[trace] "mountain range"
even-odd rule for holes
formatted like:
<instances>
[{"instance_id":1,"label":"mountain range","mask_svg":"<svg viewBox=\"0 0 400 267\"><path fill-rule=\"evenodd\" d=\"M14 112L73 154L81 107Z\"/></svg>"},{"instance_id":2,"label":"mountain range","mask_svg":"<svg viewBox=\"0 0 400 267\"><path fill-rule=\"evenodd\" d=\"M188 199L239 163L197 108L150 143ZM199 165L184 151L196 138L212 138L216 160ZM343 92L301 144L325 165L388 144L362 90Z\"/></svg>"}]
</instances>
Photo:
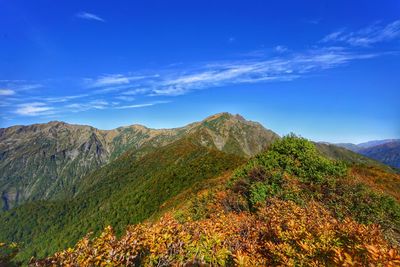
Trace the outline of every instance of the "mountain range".
<instances>
[{"instance_id":1,"label":"mountain range","mask_svg":"<svg viewBox=\"0 0 400 267\"><path fill-rule=\"evenodd\" d=\"M239 115L233 116L226 113L211 116L200 122L190 124L182 128L156 130L139 125L121 127L114 130L100 130L89 126L75 125L55 121L44 124L36 124L28 126L16 126L0 130L0 189L3 209L8 209L26 201L45 199L56 199L75 195L79 191L78 184L83 177L91 172L117 158L129 149L145 153L145 148L160 147L173 142L187 135L197 134L199 138L197 142L203 146L246 157L257 154L278 138L278 135L255 122L246 121Z\"/></svg>"},{"instance_id":2,"label":"mountain range","mask_svg":"<svg viewBox=\"0 0 400 267\"><path fill-rule=\"evenodd\" d=\"M222 203L231 210L253 212L254 197L264 199L268 196L281 196L282 200L306 203L312 199L318 199L336 216L353 216L359 223L378 222L389 231L388 238L394 240L398 239L400 216L396 204L400 197L400 177L394 169L345 148L330 144L314 143L294 137L282 137L258 123L246 120L239 115L219 113L200 121L176 129L152 129L139 125L128 126L106 131L87 126L53 122L0 129L0 189L2 200L2 210L0 214L0 241L17 242L23 245L15 260L26 262L33 256L37 258L47 257L58 250L70 247L89 232L99 235L106 226L112 225L118 237L123 234L127 226L156 221L167 212L174 211L182 215L189 206L198 214L209 201L213 203L212 197L193 203L198 194L206 194L216 189L222 192L233 190L224 185L229 181L255 168L249 175L257 181L276 179L276 173L266 180L256 177L265 175L261 169L278 168L274 172L284 171L286 179L291 175L300 181L284 188L277 184L267 184L267 191L253 192L260 184L246 179L235 186L249 191L241 196L233 195ZM339 182L320 184L327 177L343 177ZM249 198L247 205L242 204L237 198ZM367 210L366 202L374 207ZM265 167L257 169L260 164ZM366 213L375 214L368 217ZM211 210L209 216L214 216Z\"/></svg>"},{"instance_id":3,"label":"mountain range","mask_svg":"<svg viewBox=\"0 0 400 267\"><path fill-rule=\"evenodd\" d=\"M242 116L225 113L219 113L211 116L199 122L192 123L183 127L171 129L151 129L141 125L133 125L110 130L100 130L90 126L68 124L63 122L53 121L48 123L25 126L16 126L0 129L0 182L1 204L3 211L23 203L35 200L60 199L71 197L77 194L82 178L117 158L129 150L134 151L130 153L137 157L152 149L164 146L189 135L198 135L196 141L199 145L244 157L251 157L264 150L274 141L278 139L279 135L270 130L266 129L259 123L245 120ZM319 150L324 154L335 159L341 159L353 162L375 164L377 163L330 144L317 144ZM348 149L348 146L340 145ZM350 149L358 153L358 150Z\"/></svg>"},{"instance_id":4,"label":"mountain range","mask_svg":"<svg viewBox=\"0 0 400 267\"><path fill-rule=\"evenodd\" d=\"M340 143L335 145L343 147L352 151L363 155L381 162L385 164L393 167L400 168L400 139L387 139L383 140L376 140L358 144L346 143Z\"/></svg>"}]
</instances>

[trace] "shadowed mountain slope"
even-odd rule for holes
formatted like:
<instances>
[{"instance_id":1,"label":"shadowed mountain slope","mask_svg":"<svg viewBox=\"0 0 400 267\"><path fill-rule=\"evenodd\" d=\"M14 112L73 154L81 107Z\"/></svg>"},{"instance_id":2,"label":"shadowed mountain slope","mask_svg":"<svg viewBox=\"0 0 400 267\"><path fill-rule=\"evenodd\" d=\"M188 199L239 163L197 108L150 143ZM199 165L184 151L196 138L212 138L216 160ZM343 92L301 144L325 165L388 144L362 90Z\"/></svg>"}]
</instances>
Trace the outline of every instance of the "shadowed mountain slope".
<instances>
[{"instance_id":1,"label":"shadowed mountain slope","mask_svg":"<svg viewBox=\"0 0 400 267\"><path fill-rule=\"evenodd\" d=\"M361 149L359 152L360 153L368 157L379 161L390 166L400 168L400 141L393 141L386 143L382 144L371 147Z\"/></svg>"}]
</instances>

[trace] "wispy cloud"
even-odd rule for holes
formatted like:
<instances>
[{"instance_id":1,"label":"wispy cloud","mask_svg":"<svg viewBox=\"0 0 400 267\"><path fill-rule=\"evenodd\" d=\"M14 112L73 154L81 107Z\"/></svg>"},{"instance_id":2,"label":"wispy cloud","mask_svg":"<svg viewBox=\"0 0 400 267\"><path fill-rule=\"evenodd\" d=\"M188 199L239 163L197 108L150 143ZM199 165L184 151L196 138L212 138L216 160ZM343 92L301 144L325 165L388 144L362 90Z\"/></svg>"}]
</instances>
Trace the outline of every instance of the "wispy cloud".
<instances>
[{"instance_id":1,"label":"wispy cloud","mask_svg":"<svg viewBox=\"0 0 400 267\"><path fill-rule=\"evenodd\" d=\"M43 85L39 83L22 80L0 80L0 95L14 95L18 93L19 92L33 91L36 89L42 88L44 86Z\"/></svg>"},{"instance_id":2,"label":"wispy cloud","mask_svg":"<svg viewBox=\"0 0 400 267\"><path fill-rule=\"evenodd\" d=\"M141 101L147 97L169 97L183 95L192 91L238 84L284 81L290 81L306 76L310 73L314 73L347 64L355 60L372 58L381 55L376 53L356 52L342 47L326 47L324 48L316 48L299 53L287 52L271 58L266 55L244 59L204 63L193 67L181 65L163 70L159 70L154 74L143 75L123 74L104 75L93 79L86 79L84 89L85 93L74 95L51 97L30 97L34 102L20 105L19 97L11 101L12 97L8 98L9 103L2 103L11 109L12 105L17 105L18 109L14 113L20 115L36 116L47 115L51 113L79 112L96 109L124 109L146 107L167 102L156 101L141 103L131 103L137 99ZM122 106L118 101L110 102L103 99L124 101ZM101 99L96 98L101 95Z\"/></svg>"},{"instance_id":3,"label":"wispy cloud","mask_svg":"<svg viewBox=\"0 0 400 267\"><path fill-rule=\"evenodd\" d=\"M10 96L15 94L15 91L10 89L0 89L0 96Z\"/></svg>"},{"instance_id":4,"label":"wispy cloud","mask_svg":"<svg viewBox=\"0 0 400 267\"><path fill-rule=\"evenodd\" d=\"M35 84L22 84L16 85L16 90L21 91L26 91L42 88L43 86L44 85L37 83L33 83Z\"/></svg>"},{"instance_id":5,"label":"wispy cloud","mask_svg":"<svg viewBox=\"0 0 400 267\"><path fill-rule=\"evenodd\" d=\"M390 41L400 37L400 20L397 20L383 26L381 23L376 23L364 28L357 31L347 31L343 29L333 32L323 38L321 41L325 43L330 42L337 42L346 43L353 46L370 46L376 43Z\"/></svg>"},{"instance_id":6,"label":"wispy cloud","mask_svg":"<svg viewBox=\"0 0 400 267\"><path fill-rule=\"evenodd\" d=\"M81 18L79 19L91 20L103 22L105 22L105 20L99 16L95 14L86 12L80 12L76 14L76 17Z\"/></svg>"},{"instance_id":7,"label":"wispy cloud","mask_svg":"<svg viewBox=\"0 0 400 267\"><path fill-rule=\"evenodd\" d=\"M164 70L158 70L157 74L139 75L127 74L129 75L119 74L105 75L92 79L86 79L85 83L88 88L96 88L91 94L116 94L115 99L125 100L120 96L176 96L186 94L194 90L197 90L234 84L279 81L290 81L304 76L309 73L332 68L347 64L351 61L370 58L378 56L378 54L351 51L345 48L337 47L328 47L316 48L299 53L293 53L283 46L277 46L274 50L279 51L278 56L272 58L262 54L260 56L237 60L230 60L219 62L209 62L193 67L180 65L173 69Z\"/></svg>"},{"instance_id":8,"label":"wispy cloud","mask_svg":"<svg viewBox=\"0 0 400 267\"><path fill-rule=\"evenodd\" d=\"M85 79L84 81L87 87L92 88L94 88L103 87L103 91L112 91L124 88L123 86L135 81L152 78L158 77L158 73L150 76L142 75L132 75L114 74L110 74L108 75L103 75L94 79L90 78Z\"/></svg>"},{"instance_id":9,"label":"wispy cloud","mask_svg":"<svg viewBox=\"0 0 400 267\"><path fill-rule=\"evenodd\" d=\"M192 73L168 77L160 81L155 83L148 94L154 96L173 96L185 94L193 90L222 86L231 84L276 81L288 81L302 77L308 73L328 69L349 63L354 60L365 59L374 57L378 54L368 53L357 53L348 51L338 48L325 48L308 51L304 53L295 54L285 57L281 57L270 59L259 59L231 61L220 63L209 64L191 72Z\"/></svg>"},{"instance_id":10,"label":"wispy cloud","mask_svg":"<svg viewBox=\"0 0 400 267\"><path fill-rule=\"evenodd\" d=\"M38 102L34 102L32 103L26 103L19 105L19 106L15 112L16 114L21 115L27 116L31 116L48 115L53 113L54 108L48 106L44 103Z\"/></svg>"},{"instance_id":11,"label":"wispy cloud","mask_svg":"<svg viewBox=\"0 0 400 267\"><path fill-rule=\"evenodd\" d=\"M87 79L86 82L88 83L89 87L99 87L115 85L127 84L129 83L129 79L128 77L121 74L113 74L111 75L105 75L100 77L96 79Z\"/></svg>"},{"instance_id":12,"label":"wispy cloud","mask_svg":"<svg viewBox=\"0 0 400 267\"><path fill-rule=\"evenodd\" d=\"M170 101L154 101L156 102L146 103L136 104L120 106L116 107L116 109L126 109L139 108L153 106L159 104L170 103Z\"/></svg>"},{"instance_id":13,"label":"wispy cloud","mask_svg":"<svg viewBox=\"0 0 400 267\"><path fill-rule=\"evenodd\" d=\"M94 100L83 103L74 103L66 105L64 107L67 111L74 112L78 112L85 111L93 109L97 109L99 110L104 109L110 106L110 105L107 101L103 100Z\"/></svg>"},{"instance_id":14,"label":"wispy cloud","mask_svg":"<svg viewBox=\"0 0 400 267\"><path fill-rule=\"evenodd\" d=\"M134 97L125 95L121 95L113 97L118 100L125 101L134 101L135 99Z\"/></svg>"},{"instance_id":15,"label":"wispy cloud","mask_svg":"<svg viewBox=\"0 0 400 267\"><path fill-rule=\"evenodd\" d=\"M67 96L55 97L49 97L41 98L41 100L51 103L59 103L66 102L77 99L87 97L90 95L88 94L80 94L78 95Z\"/></svg>"},{"instance_id":16,"label":"wispy cloud","mask_svg":"<svg viewBox=\"0 0 400 267\"><path fill-rule=\"evenodd\" d=\"M288 51L288 48L285 46L281 45L277 45L274 49L275 51L279 53L283 53Z\"/></svg>"},{"instance_id":17,"label":"wispy cloud","mask_svg":"<svg viewBox=\"0 0 400 267\"><path fill-rule=\"evenodd\" d=\"M123 90L125 91L121 92L122 95L126 95L128 96L144 94L150 91L152 89L148 88L132 88L134 89ZM152 81L151 83L153 83Z\"/></svg>"},{"instance_id":18,"label":"wispy cloud","mask_svg":"<svg viewBox=\"0 0 400 267\"><path fill-rule=\"evenodd\" d=\"M137 104L122 106L116 108L119 109L123 109L138 108L146 107L156 105L152 103L146 103L144 104Z\"/></svg>"}]
</instances>

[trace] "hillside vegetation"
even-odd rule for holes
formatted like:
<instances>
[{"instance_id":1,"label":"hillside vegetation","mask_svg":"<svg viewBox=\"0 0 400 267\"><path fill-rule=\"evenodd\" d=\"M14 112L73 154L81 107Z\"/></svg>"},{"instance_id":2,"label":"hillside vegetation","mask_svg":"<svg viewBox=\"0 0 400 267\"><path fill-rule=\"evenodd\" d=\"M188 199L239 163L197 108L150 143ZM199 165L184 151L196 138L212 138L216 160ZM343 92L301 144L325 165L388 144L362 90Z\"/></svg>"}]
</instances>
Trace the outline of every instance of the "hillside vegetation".
<instances>
[{"instance_id":1,"label":"hillside vegetation","mask_svg":"<svg viewBox=\"0 0 400 267\"><path fill-rule=\"evenodd\" d=\"M117 237L110 225L97 237L93 237L89 234L72 247L43 259L31 259L30 266L66 265L71 266L167 266L176 265L199 266L209 265L236 266L279 266L283 265L296 266L330 266L335 265L356 266L399 266L400 203L394 197L389 195L385 187L376 186L375 180L369 178L367 183L362 181L362 167L350 167L340 161L331 160L321 155L310 141L294 136L287 136L276 142L265 152L258 155L234 171L228 181L196 193L177 208L154 222L141 223L128 227L123 237ZM398 185L399 177L392 173L390 177L397 179L392 181ZM184 190L180 194L188 194Z\"/></svg>"}]
</instances>

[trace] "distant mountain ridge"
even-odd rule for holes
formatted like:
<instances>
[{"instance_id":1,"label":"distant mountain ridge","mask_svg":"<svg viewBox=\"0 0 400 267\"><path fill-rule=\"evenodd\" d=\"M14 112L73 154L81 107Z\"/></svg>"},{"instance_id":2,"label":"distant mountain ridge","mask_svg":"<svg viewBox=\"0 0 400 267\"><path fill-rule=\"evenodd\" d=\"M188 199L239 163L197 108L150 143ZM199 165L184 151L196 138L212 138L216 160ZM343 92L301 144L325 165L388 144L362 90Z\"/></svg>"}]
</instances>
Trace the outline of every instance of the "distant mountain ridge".
<instances>
[{"instance_id":1,"label":"distant mountain ridge","mask_svg":"<svg viewBox=\"0 0 400 267\"><path fill-rule=\"evenodd\" d=\"M247 157L252 156L260 152L280 136L275 133L266 129L259 123L248 121L239 115L234 115L227 113L220 113L211 116L199 122L192 123L184 127L169 129L151 129L141 125L124 126L113 130L100 130L90 126L69 124L62 122L54 121L44 124L37 124L26 126L16 126L0 129L0 190L3 209L9 209L23 202L41 199L53 199L72 196L79 190L77 186L81 178L120 156L129 149L139 149L143 147L161 147L173 142L185 136L196 133L198 144L232 154ZM140 151L141 155L146 152Z\"/></svg>"},{"instance_id":2,"label":"distant mountain ridge","mask_svg":"<svg viewBox=\"0 0 400 267\"><path fill-rule=\"evenodd\" d=\"M381 140L373 140L356 144L350 143L335 143L335 145L346 148L355 152L356 152L363 149L372 147L388 143L393 142L399 142L400 140L400 139L385 139Z\"/></svg>"},{"instance_id":3,"label":"distant mountain ridge","mask_svg":"<svg viewBox=\"0 0 400 267\"><path fill-rule=\"evenodd\" d=\"M400 168L400 139L386 139L384 140L375 140L359 144L343 143L335 144L342 147L343 147L352 151L381 162L385 164L393 167Z\"/></svg>"},{"instance_id":4,"label":"distant mountain ridge","mask_svg":"<svg viewBox=\"0 0 400 267\"><path fill-rule=\"evenodd\" d=\"M400 168L400 140L398 141L394 141L385 143L370 147L359 150L359 153L368 157L379 161L390 166L397 167L395 168Z\"/></svg>"}]
</instances>

